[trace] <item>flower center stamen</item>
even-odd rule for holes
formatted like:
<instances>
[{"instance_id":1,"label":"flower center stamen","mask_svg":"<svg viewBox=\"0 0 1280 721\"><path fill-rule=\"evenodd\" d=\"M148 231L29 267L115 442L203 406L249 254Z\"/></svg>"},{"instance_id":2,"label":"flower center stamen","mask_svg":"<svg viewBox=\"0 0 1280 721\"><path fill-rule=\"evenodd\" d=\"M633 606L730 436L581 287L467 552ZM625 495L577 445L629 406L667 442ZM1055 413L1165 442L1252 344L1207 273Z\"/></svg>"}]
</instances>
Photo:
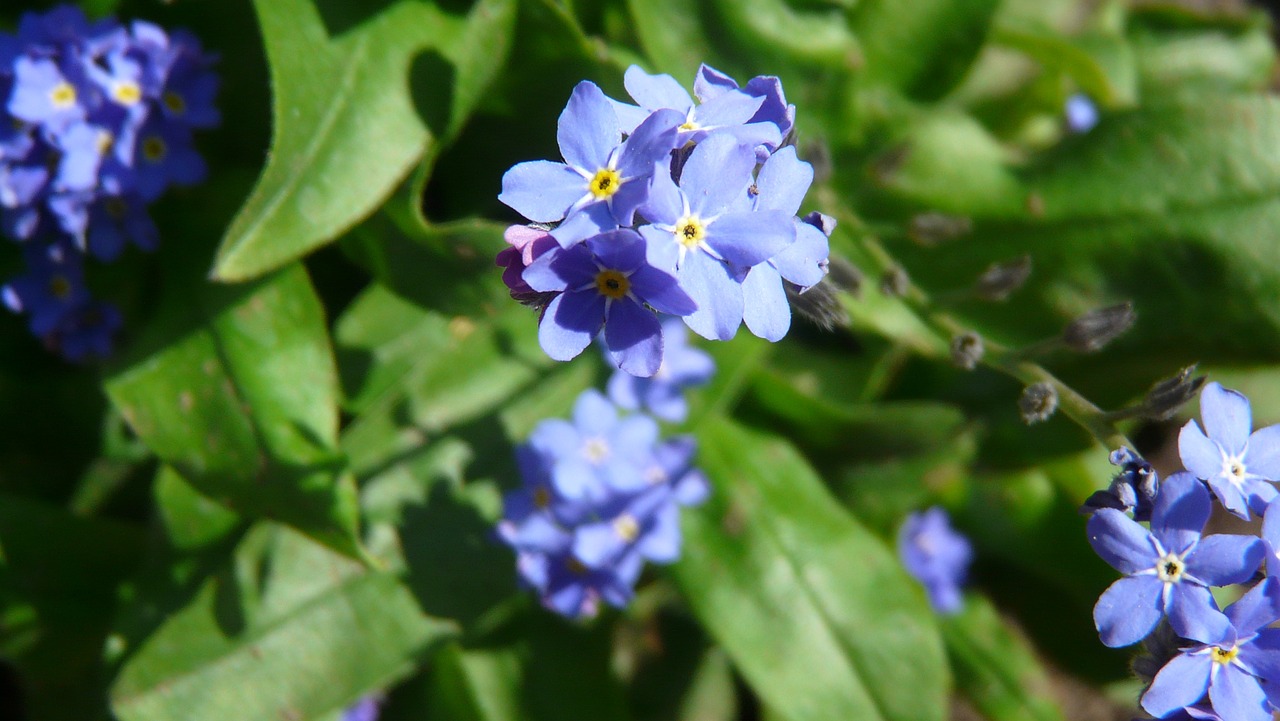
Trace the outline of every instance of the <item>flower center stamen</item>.
<instances>
[{"instance_id":1,"label":"flower center stamen","mask_svg":"<svg viewBox=\"0 0 1280 721\"><path fill-rule=\"evenodd\" d=\"M1157 562L1156 569L1158 578L1163 582L1168 583L1176 583L1180 581L1185 569L1185 564L1181 558L1175 553L1170 553L1162 558Z\"/></svg>"},{"instance_id":2,"label":"flower center stamen","mask_svg":"<svg viewBox=\"0 0 1280 721\"><path fill-rule=\"evenodd\" d=\"M548 489L540 486L533 491L533 500L536 507L540 509L545 509L550 505L551 499L551 495Z\"/></svg>"},{"instance_id":3,"label":"flower center stamen","mask_svg":"<svg viewBox=\"0 0 1280 721\"><path fill-rule=\"evenodd\" d=\"M137 104L141 99L142 93L140 86L134 81L122 81L114 85L112 89L112 99L117 103L121 105L130 106Z\"/></svg>"},{"instance_id":4,"label":"flower center stamen","mask_svg":"<svg viewBox=\"0 0 1280 721\"><path fill-rule=\"evenodd\" d=\"M71 295L72 287L71 282L65 276L59 275L54 275L49 282L49 290L54 297L60 300L65 300Z\"/></svg>"},{"instance_id":5,"label":"flower center stamen","mask_svg":"<svg viewBox=\"0 0 1280 721\"><path fill-rule=\"evenodd\" d=\"M622 185L623 181L619 172L609 168L601 168L595 174L590 183L590 192L597 199L607 199L616 193Z\"/></svg>"},{"instance_id":6,"label":"flower center stamen","mask_svg":"<svg viewBox=\"0 0 1280 721\"><path fill-rule=\"evenodd\" d=\"M593 464L599 465L609 457L610 453L610 449L608 443L601 437L587 439L583 444L581 452L584 458Z\"/></svg>"},{"instance_id":7,"label":"flower center stamen","mask_svg":"<svg viewBox=\"0 0 1280 721\"><path fill-rule=\"evenodd\" d=\"M622 514L613 521L613 527L615 531L622 540L626 542L632 542L637 538L640 530L639 525L635 518L628 514Z\"/></svg>"},{"instance_id":8,"label":"flower center stamen","mask_svg":"<svg viewBox=\"0 0 1280 721\"><path fill-rule=\"evenodd\" d=\"M1237 656L1239 652L1237 647L1233 647L1229 649L1224 649L1220 647L1214 647L1211 651L1211 657L1213 662L1224 665L1232 662Z\"/></svg>"},{"instance_id":9,"label":"flower center stamen","mask_svg":"<svg viewBox=\"0 0 1280 721\"><path fill-rule=\"evenodd\" d=\"M157 163L163 160L166 156L168 152L167 145L164 140L156 136L152 136L145 139L142 144L142 154L146 160L153 163Z\"/></svg>"},{"instance_id":10,"label":"flower center stamen","mask_svg":"<svg viewBox=\"0 0 1280 721\"><path fill-rule=\"evenodd\" d=\"M595 282L598 292L607 297L615 300L623 298L628 294L630 284L628 278L623 274L615 270L603 270L597 274Z\"/></svg>"},{"instance_id":11,"label":"flower center stamen","mask_svg":"<svg viewBox=\"0 0 1280 721\"><path fill-rule=\"evenodd\" d=\"M185 113L186 109L186 104L184 98L176 92L170 91L163 94L163 102L166 108L173 114L178 115Z\"/></svg>"},{"instance_id":12,"label":"flower center stamen","mask_svg":"<svg viewBox=\"0 0 1280 721\"><path fill-rule=\"evenodd\" d=\"M74 105L76 101L77 95L75 88L69 82L63 81L55 85L49 90L49 98L54 107L58 109L65 109Z\"/></svg>"},{"instance_id":13,"label":"flower center stamen","mask_svg":"<svg viewBox=\"0 0 1280 721\"><path fill-rule=\"evenodd\" d=\"M688 250L694 250L700 246L706 234L706 228L700 219L691 215L684 217L677 221L674 232L677 241Z\"/></svg>"}]
</instances>

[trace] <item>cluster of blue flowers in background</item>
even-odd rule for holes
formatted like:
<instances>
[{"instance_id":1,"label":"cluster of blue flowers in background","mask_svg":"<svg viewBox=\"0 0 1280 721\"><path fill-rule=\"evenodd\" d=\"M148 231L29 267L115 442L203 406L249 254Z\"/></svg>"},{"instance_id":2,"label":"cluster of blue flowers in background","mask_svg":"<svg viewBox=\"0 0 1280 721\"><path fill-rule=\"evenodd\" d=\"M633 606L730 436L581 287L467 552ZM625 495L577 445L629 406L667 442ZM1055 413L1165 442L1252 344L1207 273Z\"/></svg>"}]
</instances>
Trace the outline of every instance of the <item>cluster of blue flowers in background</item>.
<instances>
[{"instance_id":1,"label":"cluster of blue flowers in background","mask_svg":"<svg viewBox=\"0 0 1280 721\"><path fill-rule=\"evenodd\" d=\"M1124 448L1111 459L1123 468L1106 497L1096 494L1087 505L1089 540L1098 555L1126 576L1107 588L1094 608L1094 620L1103 643L1114 648L1136 644L1166 626L1183 641L1177 644L1149 643L1149 649L1160 649L1159 668L1140 700L1144 709L1158 718L1181 717L1238 721L1268 721L1280 706L1280 629L1267 628L1280 618L1280 555L1280 501L1273 483L1280 479L1280 425L1253 431L1250 402L1241 394L1211 382L1200 396L1202 426L1190 420L1179 435L1179 451L1186 470L1160 482L1148 465ZM1203 535L1213 507L1211 490L1225 509L1247 521L1251 512L1264 515L1262 537L1225 534ZM1266 577L1222 611L1210 589L1252 582L1266 558Z\"/></svg>"},{"instance_id":2,"label":"cluster of blue flowers in background","mask_svg":"<svg viewBox=\"0 0 1280 721\"><path fill-rule=\"evenodd\" d=\"M221 120L214 101L219 82L197 38L181 31L169 32L140 20L126 26L109 19L91 23L77 7L61 6L44 14L26 13L15 35L0 36L0 232L22 245L27 270L3 286L3 301L12 311L28 314L30 330L53 350L73 361L107 354L122 318L114 306L92 297L85 283L84 264L86 253L101 261L114 261L130 242L147 251L156 248L159 236L146 208L172 185L190 185L203 180L207 167L193 145L192 130L214 127Z\"/></svg>"},{"instance_id":3,"label":"cluster of blue flowers in background","mask_svg":"<svg viewBox=\"0 0 1280 721\"><path fill-rule=\"evenodd\" d=\"M571 420L549 419L540 423L516 453L523 484L504 498L504 516L498 525L498 537L516 551L520 582L536 592L545 606L569 618L595 616L602 601L619 608L630 602L645 562L671 563L680 556L679 507L700 504L709 494L707 479L692 465L697 443L689 435L661 439L659 425L649 412L671 421L683 421L688 413L682 391L708 380L715 369L708 355L686 344L683 326L668 323L666 333L676 341L660 369L649 379L636 379L619 370L608 385L612 399L595 390L584 391L576 401Z\"/></svg>"},{"instance_id":4,"label":"cluster of blue flowers in background","mask_svg":"<svg viewBox=\"0 0 1280 721\"><path fill-rule=\"evenodd\" d=\"M831 219L814 212L802 219L796 215L813 179L813 169L788 145L795 123L795 106L787 104L778 78L761 75L740 88L734 80L704 64L694 82L696 100L670 75L650 75L633 65L625 74L625 86L636 105L611 100L589 80L578 84L559 120L558 139L563 161L520 162L505 174L499 199L534 223L508 233L509 248L498 257L513 297L543 309L538 336L543 349L557 361L577 357L601 331L612 363L634 376L652 376L662 364L665 335L654 311L683 318L688 327L707 339L728 340L744 322L754 334L775 342L788 332L791 320L786 284L801 293L821 281L826 272Z\"/></svg>"}]
</instances>

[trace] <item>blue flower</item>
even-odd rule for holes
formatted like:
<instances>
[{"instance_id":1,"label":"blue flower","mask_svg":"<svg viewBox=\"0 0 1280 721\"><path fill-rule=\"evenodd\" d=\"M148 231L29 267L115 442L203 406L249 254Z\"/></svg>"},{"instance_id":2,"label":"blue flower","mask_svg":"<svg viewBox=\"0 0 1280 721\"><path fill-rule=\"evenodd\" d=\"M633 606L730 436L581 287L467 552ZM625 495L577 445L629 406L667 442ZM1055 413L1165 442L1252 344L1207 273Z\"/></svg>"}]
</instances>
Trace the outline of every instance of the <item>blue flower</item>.
<instances>
[{"instance_id":1,"label":"blue flower","mask_svg":"<svg viewBox=\"0 0 1280 721\"><path fill-rule=\"evenodd\" d=\"M377 721L380 714L380 705L382 700L380 695L370 695L359 700L347 708L343 713L341 721Z\"/></svg>"},{"instance_id":2,"label":"blue flower","mask_svg":"<svg viewBox=\"0 0 1280 721\"><path fill-rule=\"evenodd\" d=\"M1074 133L1081 134L1087 132L1097 125L1099 118L1098 106L1086 95L1079 92L1068 97L1064 105L1064 113L1068 129Z\"/></svg>"},{"instance_id":3,"label":"blue flower","mask_svg":"<svg viewBox=\"0 0 1280 721\"><path fill-rule=\"evenodd\" d=\"M1271 721L1273 708L1280 708L1280 690L1280 629L1267 629L1268 625L1280 619L1280 580L1269 578L1259 584L1226 609L1227 623L1215 631L1190 636L1201 644L1187 648L1168 662L1156 676L1141 700L1143 708L1153 715L1163 718L1194 707L1208 694L1210 707L1217 716L1234 721Z\"/></svg>"},{"instance_id":4,"label":"blue flower","mask_svg":"<svg viewBox=\"0 0 1280 721\"><path fill-rule=\"evenodd\" d=\"M1201 536L1211 511L1211 499L1205 487L1189 473L1176 473L1162 484L1152 513L1149 531L1119 510L1102 507L1090 519L1087 527L1090 543L1102 559L1127 576L1113 583L1100 597L1094 609L1095 624L1105 645L1116 648L1136 643L1151 632L1166 614L1174 631L1186 638L1218 637L1227 622L1213 600L1208 587L1241 583L1250 579L1264 557L1263 543L1255 537L1228 535Z\"/></svg>"},{"instance_id":5,"label":"blue flower","mask_svg":"<svg viewBox=\"0 0 1280 721\"><path fill-rule=\"evenodd\" d=\"M1193 420L1187 422L1179 436L1179 450L1182 461L1186 468L1208 484L1225 508L1243 519L1250 519L1250 510L1260 514L1278 494L1271 482L1280 478L1280 426L1272 426L1250 433L1252 426L1250 402L1241 394L1213 382L1206 385L1200 396L1200 409L1205 431Z\"/></svg>"},{"instance_id":6,"label":"blue flower","mask_svg":"<svg viewBox=\"0 0 1280 721\"><path fill-rule=\"evenodd\" d=\"M605 345L613 362L627 373L649 377L659 369L663 354L663 338L660 324L651 308L679 317L695 312L694 302L678 285L676 278L649 265L643 239L633 230L615 230L592 237L582 244L542 256L525 269L523 277L530 287L539 292L561 292L547 307L539 327L539 342L546 353L556 360L569 360L580 354L603 327Z\"/></svg>"},{"instance_id":7,"label":"blue flower","mask_svg":"<svg viewBox=\"0 0 1280 721\"><path fill-rule=\"evenodd\" d=\"M500 200L532 221L549 223L564 220L552 233L564 247L570 247L588 237L632 223L636 209L643 203L649 193L649 179L676 145L675 127L678 123L678 114L671 112L655 114L636 127L624 143L616 114L601 90L588 80L577 85L558 122L558 139L561 152L566 162L534 161L517 164L504 175Z\"/></svg>"},{"instance_id":8,"label":"blue flower","mask_svg":"<svg viewBox=\"0 0 1280 721\"><path fill-rule=\"evenodd\" d=\"M650 196L641 213L652 223L639 228L649 246L649 257L660 269L673 271L698 308L684 319L691 329L709 339L729 340L742 322L744 308L742 278L748 268L775 256L796 240L796 232L788 213L772 210L753 211L747 204L747 192L756 160L752 149L728 135L714 135L697 145L683 168L679 186L664 173L655 175Z\"/></svg>"},{"instance_id":9,"label":"blue flower","mask_svg":"<svg viewBox=\"0 0 1280 721\"><path fill-rule=\"evenodd\" d=\"M66 241L49 243L33 239L23 248L27 267L25 273L9 281L0 291L6 306L13 312L28 314L30 331L38 337L47 337L62 325L67 317L88 302L89 294L84 282L82 255Z\"/></svg>"},{"instance_id":10,"label":"blue flower","mask_svg":"<svg viewBox=\"0 0 1280 721\"><path fill-rule=\"evenodd\" d=\"M1102 508L1113 508L1132 515L1135 521L1149 521L1159 486L1158 476L1153 467L1127 448L1113 450L1109 458L1111 464L1121 467L1121 472L1114 477L1108 490L1094 492L1081 507L1081 513L1088 514Z\"/></svg>"},{"instance_id":11,"label":"blue flower","mask_svg":"<svg viewBox=\"0 0 1280 721\"><path fill-rule=\"evenodd\" d=\"M754 98L760 98L762 102L758 110L745 122L750 123L771 123L777 128L783 141L792 133L795 121L795 106L787 103L780 80L773 76L759 76L752 78L741 90L735 80L715 69L703 64L699 69L694 84L695 95L705 103L726 93L739 90ZM777 150L777 146L766 143L757 148L757 159L763 163L770 153Z\"/></svg>"},{"instance_id":12,"label":"blue flower","mask_svg":"<svg viewBox=\"0 0 1280 721\"><path fill-rule=\"evenodd\" d=\"M922 513L913 513L908 516L899 530L898 539L899 556L906 570L925 587L930 603L937 612L947 614L958 612L962 605L961 587L965 580L973 555L971 545L965 537L952 529L946 512L941 507L933 507Z\"/></svg>"},{"instance_id":13,"label":"blue flower","mask_svg":"<svg viewBox=\"0 0 1280 721\"><path fill-rule=\"evenodd\" d=\"M765 103L765 97L755 97L737 89L721 91L705 98L701 104L696 104L687 91L672 77L666 74L650 75L634 64L624 73L624 86L640 107L611 101L624 130L636 127L662 110L673 110L679 113L670 126L678 129L679 134L676 146L682 146L688 143L699 143L711 134L730 134L751 148L763 145L774 149L780 144L782 137L776 124L769 122L752 122L753 118Z\"/></svg>"},{"instance_id":14,"label":"blue flower","mask_svg":"<svg viewBox=\"0 0 1280 721\"><path fill-rule=\"evenodd\" d=\"M664 342L663 358L658 370L650 377L639 377L621 370L612 375L607 386L608 396L620 407L627 410L644 410L660 419L673 422L681 422L687 417L688 407L684 390L707 383L716 369L710 355L698 348L688 344L688 333L683 323L677 318L664 318L661 323Z\"/></svg>"},{"instance_id":15,"label":"blue flower","mask_svg":"<svg viewBox=\"0 0 1280 721\"><path fill-rule=\"evenodd\" d=\"M114 305L100 300L90 299L74 308L60 319L59 324L43 339L47 347L70 362L80 362L93 358L104 358L110 355L114 337L123 324L122 316Z\"/></svg>"}]
</instances>

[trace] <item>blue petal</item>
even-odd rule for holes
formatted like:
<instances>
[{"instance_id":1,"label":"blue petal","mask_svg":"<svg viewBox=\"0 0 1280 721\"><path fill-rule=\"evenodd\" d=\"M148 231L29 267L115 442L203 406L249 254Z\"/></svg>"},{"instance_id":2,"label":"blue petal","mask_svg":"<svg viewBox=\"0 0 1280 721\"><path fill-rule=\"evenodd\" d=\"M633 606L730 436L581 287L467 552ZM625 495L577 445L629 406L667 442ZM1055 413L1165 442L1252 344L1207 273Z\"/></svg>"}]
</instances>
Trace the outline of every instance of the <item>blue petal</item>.
<instances>
[{"instance_id":1,"label":"blue petal","mask_svg":"<svg viewBox=\"0 0 1280 721\"><path fill-rule=\"evenodd\" d=\"M1257 585L1228 607L1226 614L1240 636L1249 635L1280 619L1280 579L1268 578Z\"/></svg>"},{"instance_id":2,"label":"blue petal","mask_svg":"<svg viewBox=\"0 0 1280 721\"><path fill-rule=\"evenodd\" d=\"M783 338L789 330L791 319L791 314L782 279L777 270L767 263L762 263L753 267L748 273L742 284L744 305L743 320L752 333L771 342L775 342Z\"/></svg>"},{"instance_id":3,"label":"blue petal","mask_svg":"<svg viewBox=\"0 0 1280 721\"><path fill-rule=\"evenodd\" d=\"M1164 614L1161 599L1163 584L1153 576L1132 576L1117 580L1101 596L1095 605L1093 613L1095 624L1103 644L1109 647L1122 647L1136 643L1150 634Z\"/></svg>"},{"instance_id":4,"label":"blue petal","mask_svg":"<svg viewBox=\"0 0 1280 721\"><path fill-rule=\"evenodd\" d=\"M1280 481L1280 425L1273 425L1255 431L1249 438L1246 460L1247 471L1258 475L1270 481Z\"/></svg>"},{"instance_id":5,"label":"blue petal","mask_svg":"<svg viewBox=\"0 0 1280 721\"><path fill-rule=\"evenodd\" d=\"M620 554L628 544L618 533L611 520L584 525L575 530L573 540L573 555L589 568L600 568L607 565Z\"/></svg>"},{"instance_id":6,"label":"blue petal","mask_svg":"<svg viewBox=\"0 0 1280 721\"><path fill-rule=\"evenodd\" d=\"M580 281L584 268L589 272L595 268L591 261L591 253L584 248L556 249L539 257L522 271L521 278L533 289L540 292L556 292L565 290L572 280Z\"/></svg>"},{"instance_id":7,"label":"blue petal","mask_svg":"<svg viewBox=\"0 0 1280 721\"><path fill-rule=\"evenodd\" d=\"M641 460L648 460L659 437L660 429L654 420L642 414L637 414L622 419L612 436L613 443L618 457L626 459L634 464Z\"/></svg>"},{"instance_id":8,"label":"blue petal","mask_svg":"<svg viewBox=\"0 0 1280 721\"><path fill-rule=\"evenodd\" d=\"M1165 609L1171 626L1180 636L1206 643L1218 643L1229 637L1234 637L1234 632L1226 616L1218 610L1210 592L1206 587L1185 581L1173 585L1170 595L1168 605Z\"/></svg>"},{"instance_id":9,"label":"blue petal","mask_svg":"<svg viewBox=\"0 0 1280 721\"><path fill-rule=\"evenodd\" d=\"M1212 511L1212 501L1204 487L1192 474L1181 472L1168 477L1162 485L1153 510L1150 524L1151 532L1161 543L1166 551L1184 552L1199 539Z\"/></svg>"},{"instance_id":10,"label":"blue petal","mask_svg":"<svg viewBox=\"0 0 1280 721\"><path fill-rule=\"evenodd\" d=\"M813 168L809 163L799 160L794 146L787 146L776 151L760 170L756 184L759 194L759 209L781 211L790 216L796 215L814 177Z\"/></svg>"},{"instance_id":11,"label":"blue petal","mask_svg":"<svg viewBox=\"0 0 1280 721\"><path fill-rule=\"evenodd\" d=\"M1207 480L1221 473L1224 462L1223 452L1217 443L1205 436L1195 420L1189 420L1179 433L1179 452L1182 464L1199 478Z\"/></svg>"},{"instance_id":12,"label":"blue petal","mask_svg":"<svg viewBox=\"0 0 1280 721\"><path fill-rule=\"evenodd\" d=\"M654 313L642 307L639 303L625 299L612 302L605 328L605 340L611 359L622 370L638 377L651 377L661 365L663 350L661 327Z\"/></svg>"},{"instance_id":13,"label":"blue petal","mask_svg":"<svg viewBox=\"0 0 1280 721\"><path fill-rule=\"evenodd\" d=\"M754 116L764 102L764 98L753 97L741 91L731 91L720 95L694 108L694 116L698 125L709 128L716 128L726 126L741 126Z\"/></svg>"},{"instance_id":14,"label":"blue petal","mask_svg":"<svg viewBox=\"0 0 1280 721\"><path fill-rule=\"evenodd\" d=\"M1261 540L1252 536L1218 534L1205 537L1191 554L1186 557L1187 572L1211 586L1225 586L1249 581L1265 556L1265 547Z\"/></svg>"},{"instance_id":15,"label":"blue petal","mask_svg":"<svg viewBox=\"0 0 1280 721\"><path fill-rule=\"evenodd\" d=\"M790 217L778 211L726 213L707 227L705 242L729 262L741 268L747 268L761 263L778 254L796 240L796 230Z\"/></svg>"},{"instance_id":16,"label":"blue petal","mask_svg":"<svg viewBox=\"0 0 1280 721\"><path fill-rule=\"evenodd\" d=\"M657 168L661 171L669 171L671 162L670 151L677 147L677 134L676 129L685 119L680 111L665 109L656 111L642 122L624 144L618 163L618 168L626 179L640 174L646 176Z\"/></svg>"},{"instance_id":17,"label":"blue petal","mask_svg":"<svg viewBox=\"0 0 1280 721\"><path fill-rule=\"evenodd\" d=\"M1118 510L1105 508L1097 511L1088 521L1087 530L1090 543L1099 556L1114 568L1127 575L1152 568L1157 560L1148 530Z\"/></svg>"},{"instance_id":18,"label":"blue petal","mask_svg":"<svg viewBox=\"0 0 1280 721\"><path fill-rule=\"evenodd\" d=\"M679 285L676 277L648 265L638 269L630 278L633 290L637 296L660 312L676 316L686 316L697 310L697 305Z\"/></svg>"},{"instance_id":19,"label":"blue petal","mask_svg":"<svg viewBox=\"0 0 1280 721\"><path fill-rule=\"evenodd\" d=\"M703 252L695 252L686 257L684 265L677 274L680 284L697 305L697 311L683 318L689 328L703 337L713 340L729 340L735 335L742 318L743 308L742 286L733 278L726 266Z\"/></svg>"},{"instance_id":20,"label":"blue petal","mask_svg":"<svg viewBox=\"0 0 1280 721\"><path fill-rule=\"evenodd\" d=\"M1231 455L1238 455L1244 450L1252 428L1250 404L1247 398L1236 391L1223 388L1218 382L1212 382L1207 385L1201 393L1200 402L1201 417L1207 434Z\"/></svg>"},{"instance_id":21,"label":"blue petal","mask_svg":"<svg viewBox=\"0 0 1280 721\"><path fill-rule=\"evenodd\" d=\"M825 265L829 255L829 242L827 236L819 229L806 223L793 219L797 240L775 256L770 261L778 270L782 277L804 289L811 287L821 281L826 275Z\"/></svg>"},{"instance_id":22,"label":"blue petal","mask_svg":"<svg viewBox=\"0 0 1280 721\"><path fill-rule=\"evenodd\" d=\"M1253 674L1270 682L1266 685L1276 687L1276 694L1272 701L1273 705L1280 697L1280 677L1280 629L1262 629L1251 642L1240 647L1240 658Z\"/></svg>"},{"instance_id":23,"label":"blue petal","mask_svg":"<svg viewBox=\"0 0 1280 721\"><path fill-rule=\"evenodd\" d=\"M562 419L554 418L544 420L538 424L530 435L528 442L535 450L551 459L557 459L567 457L578 452L581 441L581 435L573 425Z\"/></svg>"},{"instance_id":24,"label":"blue petal","mask_svg":"<svg viewBox=\"0 0 1280 721\"><path fill-rule=\"evenodd\" d=\"M572 211L565 220L550 233L562 248L570 248L584 240L601 233L616 229L618 224L608 202L603 201L592 201Z\"/></svg>"},{"instance_id":25,"label":"blue petal","mask_svg":"<svg viewBox=\"0 0 1280 721\"><path fill-rule=\"evenodd\" d=\"M679 522L679 508L673 503L668 502L658 509L652 525L638 543L637 548L641 555L653 562L662 564L674 562L680 555L682 537Z\"/></svg>"},{"instance_id":26,"label":"blue petal","mask_svg":"<svg viewBox=\"0 0 1280 721\"><path fill-rule=\"evenodd\" d=\"M567 499L592 501L604 499L608 494L603 481L595 468L580 458L567 458L556 463L552 472L552 479L555 490Z\"/></svg>"},{"instance_id":27,"label":"blue petal","mask_svg":"<svg viewBox=\"0 0 1280 721\"><path fill-rule=\"evenodd\" d=\"M1207 483L1217 497L1224 508L1235 515L1245 520L1250 520L1250 511L1249 496L1245 489L1229 480L1225 474L1220 473L1209 478Z\"/></svg>"},{"instance_id":28,"label":"blue petal","mask_svg":"<svg viewBox=\"0 0 1280 721\"><path fill-rule=\"evenodd\" d=\"M615 113L622 133L630 134L651 114L649 110L630 104L619 102L609 97L609 102Z\"/></svg>"},{"instance_id":29,"label":"blue petal","mask_svg":"<svg viewBox=\"0 0 1280 721\"><path fill-rule=\"evenodd\" d=\"M646 253L649 264L658 270L670 273L677 273L676 267L679 257L679 245L670 231L660 229L652 225L641 226L639 231L646 242Z\"/></svg>"},{"instance_id":30,"label":"blue petal","mask_svg":"<svg viewBox=\"0 0 1280 721\"><path fill-rule=\"evenodd\" d=\"M539 327L539 344L548 355L555 360L567 361L579 355L591 342L604 322L604 300L597 292L590 291L581 293L566 292L553 299L545 312Z\"/></svg>"},{"instance_id":31,"label":"blue petal","mask_svg":"<svg viewBox=\"0 0 1280 721\"><path fill-rule=\"evenodd\" d=\"M1265 513L1261 536L1268 549L1267 561L1268 565L1268 575L1280 575L1280 568L1276 567L1280 564L1280 498L1270 503Z\"/></svg>"},{"instance_id":32,"label":"blue petal","mask_svg":"<svg viewBox=\"0 0 1280 721\"><path fill-rule=\"evenodd\" d=\"M1233 721L1272 721L1273 716L1267 704L1266 696L1257 679L1234 665L1227 664L1222 666L1212 681L1209 690L1209 695L1214 710L1221 718Z\"/></svg>"},{"instance_id":33,"label":"blue petal","mask_svg":"<svg viewBox=\"0 0 1280 721\"><path fill-rule=\"evenodd\" d=\"M617 115L599 87L589 81L582 81L575 88L558 121L557 138L561 153L568 165L593 173L607 165L610 154L622 141Z\"/></svg>"},{"instance_id":34,"label":"blue petal","mask_svg":"<svg viewBox=\"0 0 1280 721\"><path fill-rule=\"evenodd\" d=\"M743 197L752 180L751 174L756 164L755 156L751 146L741 144L734 137L715 134L696 146L681 171L680 188L688 199L691 211L704 218L709 218L720 214L729 206Z\"/></svg>"},{"instance_id":35,"label":"blue petal","mask_svg":"<svg viewBox=\"0 0 1280 721\"><path fill-rule=\"evenodd\" d=\"M616 408L605 396L595 389L588 389L580 394L575 402L573 412L574 424L581 433L589 435L594 434L602 435L611 433L618 423L618 414Z\"/></svg>"},{"instance_id":36,"label":"blue petal","mask_svg":"<svg viewBox=\"0 0 1280 721\"><path fill-rule=\"evenodd\" d=\"M672 108L686 113L693 105L693 100L680 84L672 76L664 74L649 75L636 65L632 65L624 72L624 86L633 99L641 106L651 110L665 108Z\"/></svg>"},{"instance_id":37,"label":"blue petal","mask_svg":"<svg viewBox=\"0 0 1280 721\"><path fill-rule=\"evenodd\" d=\"M596 259L604 268L627 272L635 270L646 263L646 248L643 238L635 231L628 229L620 229L596 236L588 241L588 246L595 255Z\"/></svg>"},{"instance_id":38,"label":"blue petal","mask_svg":"<svg viewBox=\"0 0 1280 721\"><path fill-rule=\"evenodd\" d=\"M1142 697L1141 706L1155 717L1164 717L1193 704L1203 698L1208 689L1211 667L1213 663L1208 654L1190 655L1184 653L1176 656L1165 665L1154 679L1151 686Z\"/></svg>"},{"instance_id":39,"label":"blue petal","mask_svg":"<svg viewBox=\"0 0 1280 721\"><path fill-rule=\"evenodd\" d=\"M694 94L702 102L706 102L728 91L740 89L738 83L731 77L703 63L700 67L695 77L694 86Z\"/></svg>"},{"instance_id":40,"label":"blue petal","mask_svg":"<svg viewBox=\"0 0 1280 721\"><path fill-rule=\"evenodd\" d=\"M567 165L544 160L518 163L505 173L502 181L503 189L498 199L527 218L537 222L553 222L563 219L570 207L588 194L587 180Z\"/></svg>"}]
</instances>

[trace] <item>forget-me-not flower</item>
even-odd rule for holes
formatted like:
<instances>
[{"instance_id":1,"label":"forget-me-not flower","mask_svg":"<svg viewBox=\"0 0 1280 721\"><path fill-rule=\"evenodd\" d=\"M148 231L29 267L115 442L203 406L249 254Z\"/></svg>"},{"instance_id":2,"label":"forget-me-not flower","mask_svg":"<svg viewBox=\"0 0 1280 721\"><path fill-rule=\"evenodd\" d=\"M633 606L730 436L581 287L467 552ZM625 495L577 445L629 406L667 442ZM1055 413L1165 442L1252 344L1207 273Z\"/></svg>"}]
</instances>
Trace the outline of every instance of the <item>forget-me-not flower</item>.
<instances>
[{"instance_id":1,"label":"forget-me-not flower","mask_svg":"<svg viewBox=\"0 0 1280 721\"><path fill-rule=\"evenodd\" d=\"M661 321L664 344L663 359L657 371L650 377L636 376L621 370L613 374L608 381L607 390L610 399L620 407L627 410L643 410L660 419L672 422L682 422L688 415L688 403L684 394L687 389L708 383L716 367L710 355L688 342L688 331L680 318L668 317Z\"/></svg>"},{"instance_id":2,"label":"forget-me-not flower","mask_svg":"<svg viewBox=\"0 0 1280 721\"><path fill-rule=\"evenodd\" d=\"M933 507L921 513L913 513L908 516L899 530L897 545L899 556L906 570L924 586L931 606L939 613L950 614L958 612L963 604L961 589L973 558L972 546L965 537L952 529L946 512L940 507Z\"/></svg>"},{"instance_id":3,"label":"forget-me-not flower","mask_svg":"<svg viewBox=\"0 0 1280 721\"><path fill-rule=\"evenodd\" d=\"M1193 419L1184 426L1179 435L1179 450L1182 461L1186 468L1207 483L1227 510L1247 520L1251 511L1261 514L1270 502L1279 495L1272 482L1280 478L1280 424L1252 431L1251 407L1248 399L1237 391L1226 389L1216 382L1211 382L1204 387L1200 397L1200 407L1204 430Z\"/></svg>"}]
</instances>

